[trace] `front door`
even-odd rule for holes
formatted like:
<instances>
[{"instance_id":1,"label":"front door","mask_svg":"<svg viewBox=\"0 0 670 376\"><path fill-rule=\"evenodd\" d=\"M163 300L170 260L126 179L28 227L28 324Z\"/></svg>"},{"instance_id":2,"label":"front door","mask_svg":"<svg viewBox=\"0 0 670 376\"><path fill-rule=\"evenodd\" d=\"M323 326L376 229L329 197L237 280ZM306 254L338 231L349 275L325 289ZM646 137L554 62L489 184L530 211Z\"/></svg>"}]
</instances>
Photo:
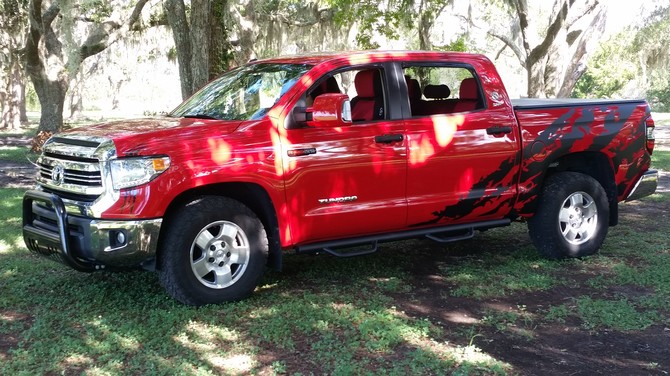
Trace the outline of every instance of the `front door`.
<instances>
[{"instance_id":1,"label":"front door","mask_svg":"<svg viewBox=\"0 0 670 376\"><path fill-rule=\"evenodd\" d=\"M294 244L305 244L314 242L401 229L405 226L407 217L406 193L406 170L407 158L403 119L391 120L388 109L388 82L383 66L362 67L331 73L318 81L305 95L303 101L308 107L314 96L326 92L339 92L347 94L351 97L353 125L339 128L318 128L300 124L285 131L284 158L289 158L284 174L291 235Z\"/></svg>"}]
</instances>

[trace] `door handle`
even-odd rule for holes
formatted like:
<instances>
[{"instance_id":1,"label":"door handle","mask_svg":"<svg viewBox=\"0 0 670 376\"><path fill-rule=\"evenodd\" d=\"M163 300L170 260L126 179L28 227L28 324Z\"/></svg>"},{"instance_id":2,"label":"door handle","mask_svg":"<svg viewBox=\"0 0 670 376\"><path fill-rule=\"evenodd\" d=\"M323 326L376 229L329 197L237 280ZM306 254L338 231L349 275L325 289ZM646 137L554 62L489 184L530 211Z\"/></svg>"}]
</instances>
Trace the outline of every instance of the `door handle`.
<instances>
[{"instance_id":1,"label":"door handle","mask_svg":"<svg viewBox=\"0 0 670 376\"><path fill-rule=\"evenodd\" d=\"M508 126L494 126L486 129L487 134L490 135L498 135L510 133L512 132L512 127Z\"/></svg>"},{"instance_id":2,"label":"door handle","mask_svg":"<svg viewBox=\"0 0 670 376\"><path fill-rule=\"evenodd\" d=\"M399 142L403 141L403 135L401 134L386 134L388 135L383 135L375 136L375 143L389 144L392 143Z\"/></svg>"}]
</instances>

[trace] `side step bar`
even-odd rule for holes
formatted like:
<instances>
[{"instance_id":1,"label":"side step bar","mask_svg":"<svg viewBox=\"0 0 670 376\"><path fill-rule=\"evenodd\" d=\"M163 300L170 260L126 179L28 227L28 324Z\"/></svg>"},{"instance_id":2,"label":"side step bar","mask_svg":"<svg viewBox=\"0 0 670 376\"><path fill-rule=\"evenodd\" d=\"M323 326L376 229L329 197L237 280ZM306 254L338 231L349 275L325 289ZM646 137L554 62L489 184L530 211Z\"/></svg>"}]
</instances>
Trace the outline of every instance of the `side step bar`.
<instances>
[{"instance_id":1,"label":"side step bar","mask_svg":"<svg viewBox=\"0 0 670 376\"><path fill-rule=\"evenodd\" d=\"M297 246L295 248L296 253L326 252L338 257L345 257L358 256L373 253L377 251L379 242L387 242L410 238L423 237L442 243L446 243L473 238L475 230L484 230L497 227L510 226L511 220L505 219L473 223L445 226L441 227L403 231L395 233L384 234L343 239L313 243ZM357 250L349 252L339 250L342 248L349 248L362 246L369 245L368 249ZM457 232L457 235L449 236L449 232Z\"/></svg>"}]
</instances>

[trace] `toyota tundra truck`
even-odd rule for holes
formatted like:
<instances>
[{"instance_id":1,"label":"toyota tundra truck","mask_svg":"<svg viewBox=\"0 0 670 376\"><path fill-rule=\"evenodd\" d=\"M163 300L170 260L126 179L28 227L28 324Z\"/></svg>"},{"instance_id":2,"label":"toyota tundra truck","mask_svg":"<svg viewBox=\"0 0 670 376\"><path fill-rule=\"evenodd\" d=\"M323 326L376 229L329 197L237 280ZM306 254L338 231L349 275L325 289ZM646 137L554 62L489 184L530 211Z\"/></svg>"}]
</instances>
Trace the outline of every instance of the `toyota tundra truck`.
<instances>
[{"instance_id":1,"label":"toyota tundra truck","mask_svg":"<svg viewBox=\"0 0 670 376\"><path fill-rule=\"evenodd\" d=\"M473 237L477 231L508 225L513 221L527 221L530 238L541 254L552 259L589 256L599 250L610 226L618 224L618 204L654 193L658 174L649 168L654 144L654 123L645 100L595 100L531 99L511 100L493 64L483 55L460 53L370 51L285 57L249 62L215 79L165 116L92 125L57 134L43 145L35 188L26 192L23 201L23 236L28 249L83 272L141 268L155 272L168 293L183 304L199 305L241 300L254 291L266 267L280 268L284 251L324 252L342 257L376 252L379 243L408 238L425 238L444 243Z\"/></svg>"}]
</instances>

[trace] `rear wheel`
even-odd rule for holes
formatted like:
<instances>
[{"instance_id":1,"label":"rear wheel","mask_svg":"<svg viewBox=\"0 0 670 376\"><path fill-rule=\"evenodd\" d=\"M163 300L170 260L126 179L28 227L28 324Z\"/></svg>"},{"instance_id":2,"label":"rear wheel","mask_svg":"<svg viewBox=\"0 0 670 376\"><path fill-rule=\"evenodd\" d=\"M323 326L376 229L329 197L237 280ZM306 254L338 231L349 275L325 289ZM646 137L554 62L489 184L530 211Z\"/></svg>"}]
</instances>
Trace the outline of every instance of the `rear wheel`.
<instances>
[{"instance_id":1,"label":"rear wheel","mask_svg":"<svg viewBox=\"0 0 670 376\"><path fill-rule=\"evenodd\" d=\"M250 209L238 201L226 197L208 196L194 200L176 212L170 221L161 241L162 253L159 258L159 278L168 293L180 302L191 305L212 304L240 300L250 295L257 285L264 271L268 252L268 242L265 230L260 220Z\"/></svg>"},{"instance_id":2,"label":"rear wheel","mask_svg":"<svg viewBox=\"0 0 670 376\"><path fill-rule=\"evenodd\" d=\"M587 256L596 253L602 245L608 231L609 207L606 193L600 183L590 176L575 172L559 172L548 178L535 215L528 222L529 234L534 244L542 255L552 259Z\"/></svg>"}]
</instances>

